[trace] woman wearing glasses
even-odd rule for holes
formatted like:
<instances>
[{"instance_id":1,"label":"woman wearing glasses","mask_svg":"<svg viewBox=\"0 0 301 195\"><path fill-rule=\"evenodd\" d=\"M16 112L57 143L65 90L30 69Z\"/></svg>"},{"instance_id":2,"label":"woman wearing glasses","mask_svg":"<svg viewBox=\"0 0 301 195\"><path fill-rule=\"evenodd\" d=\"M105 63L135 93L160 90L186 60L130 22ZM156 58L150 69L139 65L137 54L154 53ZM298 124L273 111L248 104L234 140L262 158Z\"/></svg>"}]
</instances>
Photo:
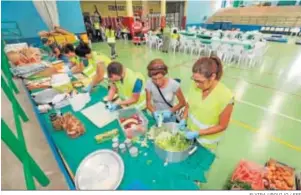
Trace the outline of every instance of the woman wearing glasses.
<instances>
[{"instance_id":1,"label":"woman wearing glasses","mask_svg":"<svg viewBox=\"0 0 301 195\"><path fill-rule=\"evenodd\" d=\"M148 75L151 79L146 82L146 102L147 108L153 115L158 124L160 116L161 114L163 117L163 122L176 122L176 118L175 113L185 106L185 99L181 90L179 82L167 76L168 72L168 68L165 64L162 59L153 59L149 64L147 68L148 72ZM179 99L178 100L178 104L174 105L175 98Z\"/></svg>"},{"instance_id":2,"label":"woman wearing glasses","mask_svg":"<svg viewBox=\"0 0 301 195\"><path fill-rule=\"evenodd\" d=\"M211 150L215 149L229 123L234 104L234 98L232 93L220 80L223 74L223 68L220 59L217 57L204 57L195 62L192 69L192 80L194 81L191 86L188 94L187 105L184 114L184 118L180 123L180 128L185 130L186 122L188 130L185 133L187 139L193 139L197 138L198 142L203 146Z\"/></svg>"},{"instance_id":3,"label":"woman wearing glasses","mask_svg":"<svg viewBox=\"0 0 301 195\"><path fill-rule=\"evenodd\" d=\"M108 102L107 106L110 111L113 111L121 107L135 107L141 110L145 109L145 94L144 90L145 80L142 74L138 72L135 72L128 68L125 68L121 63L117 62L111 62L107 68L107 72L110 82L111 82L110 87L108 94ZM117 102L111 103L114 97L116 93L122 100Z\"/></svg>"}]
</instances>

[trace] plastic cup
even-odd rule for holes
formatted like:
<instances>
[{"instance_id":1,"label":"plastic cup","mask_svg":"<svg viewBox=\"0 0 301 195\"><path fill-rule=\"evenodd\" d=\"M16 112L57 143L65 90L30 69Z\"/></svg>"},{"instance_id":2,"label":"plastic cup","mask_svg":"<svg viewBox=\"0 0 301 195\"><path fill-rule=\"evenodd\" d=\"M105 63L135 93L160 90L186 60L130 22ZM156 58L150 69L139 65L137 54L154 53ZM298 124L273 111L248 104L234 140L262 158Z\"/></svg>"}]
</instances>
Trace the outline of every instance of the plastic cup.
<instances>
[{"instance_id":1,"label":"plastic cup","mask_svg":"<svg viewBox=\"0 0 301 195\"><path fill-rule=\"evenodd\" d=\"M126 147L125 144L120 144L119 147L122 153L124 153L126 151Z\"/></svg>"},{"instance_id":2,"label":"plastic cup","mask_svg":"<svg viewBox=\"0 0 301 195\"><path fill-rule=\"evenodd\" d=\"M138 148L136 147L131 147L129 150L131 156L133 157L137 157L139 153L138 152Z\"/></svg>"},{"instance_id":3,"label":"plastic cup","mask_svg":"<svg viewBox=\"0 0 301 195\"><path fill-rule=\"evenodd\" d=\"M126 139L125 142L124 142L128 149L129 148L132 146L132 141L130 139Z\"/></svg>"},{"instance_id":4,"label":"plastic cup","mask_svg":"<svg viewBox=\"0 0 301 195\"><path fill-rule=\"evenodd\" d=\"M112 147L115 152L118 152L119 147L118 143L114 143L113 142Z\"/></svg>"}]
</instances>

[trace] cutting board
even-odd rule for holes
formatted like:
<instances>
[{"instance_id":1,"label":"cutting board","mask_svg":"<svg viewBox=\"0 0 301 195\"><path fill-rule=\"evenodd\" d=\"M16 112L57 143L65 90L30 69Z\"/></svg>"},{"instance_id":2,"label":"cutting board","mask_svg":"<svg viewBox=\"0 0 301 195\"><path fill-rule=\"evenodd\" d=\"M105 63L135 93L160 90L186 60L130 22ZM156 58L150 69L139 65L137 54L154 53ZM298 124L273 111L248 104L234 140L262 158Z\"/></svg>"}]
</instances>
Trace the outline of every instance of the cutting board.
<instances>
[{"instance_id":1,"label":"cutting board","mask_svg":"<svg viewBox=\"0 0 301 195\"><path fill-rule=\"evenodd\" d=\"M118 115L118 113L116 112L111 112L108 110L106 108L105 104L101 102L99 102L81 111L82 114L87 118L95 125L99 128L101 128L108 124L117 119Z\"/></svg>"}]
</instances>

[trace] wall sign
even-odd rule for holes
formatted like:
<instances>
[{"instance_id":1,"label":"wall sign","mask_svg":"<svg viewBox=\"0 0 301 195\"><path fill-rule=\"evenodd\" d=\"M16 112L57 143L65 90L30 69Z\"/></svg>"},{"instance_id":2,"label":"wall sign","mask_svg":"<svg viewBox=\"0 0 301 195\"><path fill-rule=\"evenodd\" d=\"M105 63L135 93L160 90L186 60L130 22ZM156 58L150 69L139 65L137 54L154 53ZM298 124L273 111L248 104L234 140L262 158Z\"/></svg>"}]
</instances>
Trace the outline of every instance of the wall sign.
<instances>
[{"instance_id":1,"label":"wall sign","mask_svg":"<svg viewBox=\"0 0 301 195\"><path fill-rule=\"evenodd\" d=\"M116 5L118 6L112 5L108 5L108 10L111 11L117 11L115 10L120 11L124 11L125 10L125 6L120 6Z\"/></svg>"}]
</instances>

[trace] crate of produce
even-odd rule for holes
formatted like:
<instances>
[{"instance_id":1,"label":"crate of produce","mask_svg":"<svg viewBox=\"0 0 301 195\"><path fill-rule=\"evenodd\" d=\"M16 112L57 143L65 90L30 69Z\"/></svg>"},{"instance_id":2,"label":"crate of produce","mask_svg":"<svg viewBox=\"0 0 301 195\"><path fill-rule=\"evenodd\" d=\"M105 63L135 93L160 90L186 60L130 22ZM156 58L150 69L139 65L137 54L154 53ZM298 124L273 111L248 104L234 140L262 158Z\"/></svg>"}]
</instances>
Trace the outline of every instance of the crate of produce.
<instances>
[{"instance_id":1,"label":"crate of produce","mask_svg":"<svg viewBox=\"0 0 301 195\"><path fill-rule=\"evenodd\" d=\"M265 169L264 166L256 164L256 163L249 161L245 160L241 160L236 167L233 173L231 178L231 182L242 182L250 185L253 190L264 190L265 188L264 189L263 177L265 173Z\"/></svg>"},{"instance_id":2,"label":"crate of produce","mask_svg":"<svg viewBox=\"0 0 301 195\"><path fill-rule=\"evenodd\" d=\"M295 178L295 169L285 164L280 162L273 159L270 159L266 164L266 172L264 176L264 181L265 187L266 189L275 190L294 190L296 189Z\"/></svg>"},{"instance_id":3,"label":"crate of produce","mask_svg":"<svg viewBox=\"0 0 301 195\"><path fill-rule=\"evenodd\" d=\"M147 131L148 125L148 120L141 111L136 108L124 108L126 109L122 109L118 110L118 120L121 127L123 131L128 138L136 137L137 136L142 135Z\"/></svg>"}]
</instances>

